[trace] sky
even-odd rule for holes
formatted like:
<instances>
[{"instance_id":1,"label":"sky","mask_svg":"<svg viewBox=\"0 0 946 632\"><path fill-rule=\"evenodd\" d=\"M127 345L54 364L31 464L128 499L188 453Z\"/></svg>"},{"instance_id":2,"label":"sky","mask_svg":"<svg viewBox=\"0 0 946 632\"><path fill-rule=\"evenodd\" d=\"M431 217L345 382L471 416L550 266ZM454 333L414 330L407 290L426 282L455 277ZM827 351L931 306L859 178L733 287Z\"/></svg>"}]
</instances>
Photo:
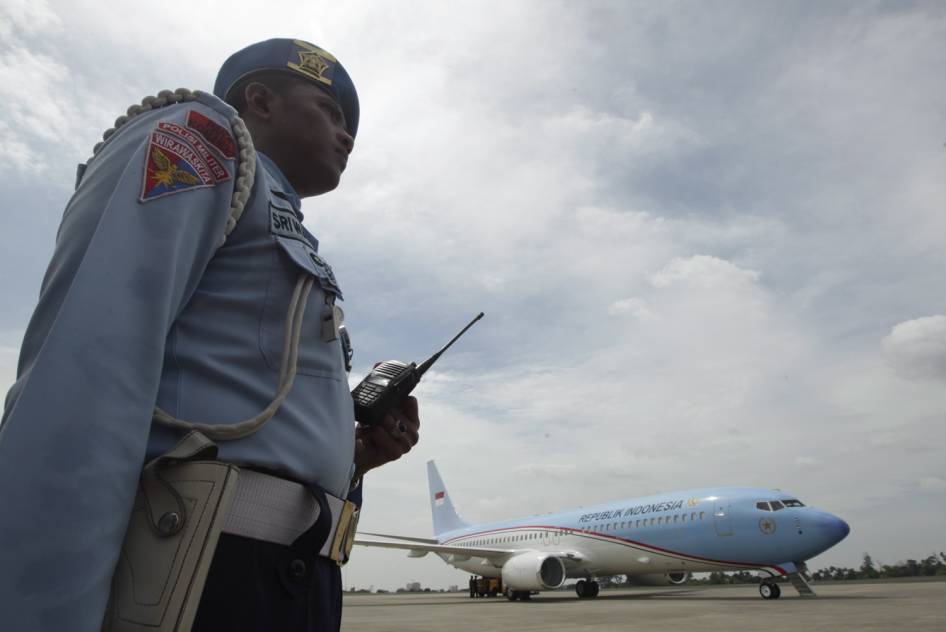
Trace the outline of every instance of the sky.
<instances>
[{"instance_id":1,"label":"sky","mask_svg":"<svg viewBox=\"0 0 946 632\"><path fill-rule=\"evenodd\" d=\"M75 167L127 106L166 88L210 89L222 60L241 47L269 37L297 37L321 45L339 58L354 79L361 99L361 120L354 152L339 190L303 202L306 221L344 289L346 319L356 348L352 385L379 360L421 361L481 310L487 315L436 364L420 384L421 441L408 456L366 476L362 530L425 536L432 532L424 463L434 458L460 512L469 521L499 520L667 491L722 485L780 488L849 522L852 534L809 566L858 566L864 553L885 564L945 550L946 486L946 82L946 5L940 2L603 2L268 1L264 11L248 3L0 0L0 389L15 380L17 355L74 181ZM403 552L357 549L343 576L346 587L394 589L414 580L435 588L464 583L467 576L433 557L406 559Z\"/></svg>"}]
</instances>

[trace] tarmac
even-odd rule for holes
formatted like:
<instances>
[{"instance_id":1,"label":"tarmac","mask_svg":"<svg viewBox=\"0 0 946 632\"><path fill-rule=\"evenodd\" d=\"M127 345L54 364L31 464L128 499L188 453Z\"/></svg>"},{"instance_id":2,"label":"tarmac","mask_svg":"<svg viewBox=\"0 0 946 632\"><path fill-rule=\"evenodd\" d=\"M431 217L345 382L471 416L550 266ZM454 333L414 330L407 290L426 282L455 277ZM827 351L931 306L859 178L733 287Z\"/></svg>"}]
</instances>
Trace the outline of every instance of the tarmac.
<instances>
[{"instance_id":1,"label":"tarmac","mask_svg":"<svg viewBox=\"0 0 946 632\"><path fill-rule=\"evenodd\" d=\"M509 602L504 597L471 599L466 593L346 594L344 598L342 632L425 632L556 631L667 630L706 631L739 630L792 631L807 630L946 631L946 581L893 581L873 583L816 583L817 597L800 598L791 586L783 585L780 600L762 600L755 585L644 587L602 591L597 599L578 599L574 592L556 591L534 595L529 602Z\"/></svg>"}]
</instances>

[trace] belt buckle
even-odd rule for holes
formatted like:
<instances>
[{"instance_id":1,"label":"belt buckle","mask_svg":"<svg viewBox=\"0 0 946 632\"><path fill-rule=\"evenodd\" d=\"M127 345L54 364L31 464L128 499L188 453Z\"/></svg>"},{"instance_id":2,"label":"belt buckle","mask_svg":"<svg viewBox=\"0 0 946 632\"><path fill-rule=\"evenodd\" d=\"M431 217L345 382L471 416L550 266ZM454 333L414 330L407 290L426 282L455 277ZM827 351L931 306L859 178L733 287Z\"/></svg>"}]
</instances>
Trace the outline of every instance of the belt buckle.
<instances>
[{"instance_id":1,"label":"belt buckle","mask_svg":"<svg viewBox=\"0 0 946 632\"><path fill-rule=\"evenodd\" d=\"M348 561L353 544L360 512L355 504L346 500L342 507L329 552L329 557L336 562L339 567L344 566Z\"/></svg>"}]
</instances>

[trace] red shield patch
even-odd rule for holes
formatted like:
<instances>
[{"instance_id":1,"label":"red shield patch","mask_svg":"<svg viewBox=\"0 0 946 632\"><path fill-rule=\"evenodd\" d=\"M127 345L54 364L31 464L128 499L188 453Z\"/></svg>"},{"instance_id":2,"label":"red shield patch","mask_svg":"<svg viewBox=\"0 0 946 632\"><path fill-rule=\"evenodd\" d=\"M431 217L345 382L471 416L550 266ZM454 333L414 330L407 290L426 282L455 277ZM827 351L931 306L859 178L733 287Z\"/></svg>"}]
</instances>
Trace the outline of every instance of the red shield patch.
<instances>
[{"instance_id":1,"label":"red shield patch","mask_svg":"<svg viewBox=\"0 0 946 632\"><path fill-rule=\"evenodd\" d=\"M184 139L200 156L209 168L215 181L220 182L230 179L231 175L225 166L216 158L214 154L203 141L201 136L195 132L189 129L173 123L160 122L157 127L161 130Z\"/></svg>"},{"instance_id":2,"label":"red shield patch","mask_svg":"<svg viewBox=\"0 0 946 632\"><path fill-rule=\"evenodd\" d=\"M179 192L212 186L216 183L211 170L195 150L184 141L171 135L153 131L148 148L140 201L145 202Z\"/></svg>"}]
</instances>

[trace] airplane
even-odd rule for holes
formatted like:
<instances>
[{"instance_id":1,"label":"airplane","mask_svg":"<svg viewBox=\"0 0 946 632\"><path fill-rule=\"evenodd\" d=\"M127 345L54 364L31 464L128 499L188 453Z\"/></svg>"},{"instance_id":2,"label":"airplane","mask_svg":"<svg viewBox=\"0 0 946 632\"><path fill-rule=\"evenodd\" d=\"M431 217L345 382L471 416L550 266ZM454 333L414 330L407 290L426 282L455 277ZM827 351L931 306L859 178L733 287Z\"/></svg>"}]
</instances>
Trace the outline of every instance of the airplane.
<instances>
[{"instance_id":1,"label":"airplane","mask_svg":"<svg viewBox=\"0 0 946 632\"><path fill-rule=\"evenodd\" d=\"M778 599L782 591L773 578L787 577L801 596L815 596L809 582L805 561L829 549L846 537L851 529L845 521L829 513L809 507L787 492L769 489L725 487L680 491L617 501L549 514L493 523L469 524L459 517L433 460L427 466L434 538L358 532L354 545L408 550L408 557L422 557L432 552L457 569L485 577L500 577L509 601L526 600L540 591L560 588L567 578L579 578L574 587L579 599L596 598L600 588L595 578L623 574L633 583L683 585L692 572L754 570L760 573L759 593L765 599Z\"/></svg>"}]
</instances>

